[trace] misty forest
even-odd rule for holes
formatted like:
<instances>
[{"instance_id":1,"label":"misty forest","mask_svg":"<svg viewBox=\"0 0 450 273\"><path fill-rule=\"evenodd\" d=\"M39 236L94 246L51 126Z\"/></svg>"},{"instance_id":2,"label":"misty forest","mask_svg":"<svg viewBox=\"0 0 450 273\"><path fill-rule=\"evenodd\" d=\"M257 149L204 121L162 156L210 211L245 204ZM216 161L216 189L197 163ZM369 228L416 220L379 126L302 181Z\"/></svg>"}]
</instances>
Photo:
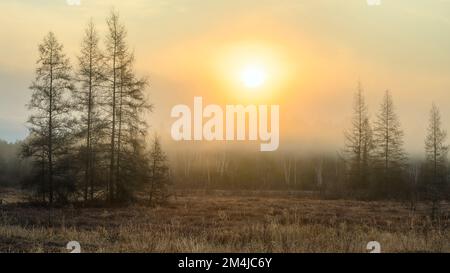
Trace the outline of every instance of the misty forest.
<instances>
[{"instance_id":1,"label":"misty forest","mask_svg":"<svg viewBox=\"0 0 450 273\"><path fill-rule=\"evenodd\" d=\"M0 229L0 251L62 251L54 245L64 245L66 234L88 243L86 250L99 251L362 251L365 246L359 243L381 238L390 251L421 251L430 249L448 251L449 232L450 166L448 160L448 141L444 124L448 124L450 117L441 116L437 104L430 105L428 130L423 135L423 157L410 157L404 147L401 114L396 111L393 91L380 91L380 104L370 105L373 116L369 116L369 103L365 100L363 83L356 83L354 94L351 122L343 132L345 139L341 149L327 153L303 154L294 150L287 152L198 151L192 150L167 154L160 138L146 121L153 108L152 99L147 91L152 89L150 79L137 75L134 66L135 56L127 40L127 31L118 13L112 11L106 19L106 33L101 33L92 21L87 23L77 56L70 58L65 54L63 44L52 31L39 42L34 79L30 79L29 117L26 124L30 133L26 139L12 143L0 140L0 210L2 221ZM18 227L33 234L37 241L32 244L22 237L24 248L11 246L7 239L7 229ZM38 230L41 226L64 229L60 235L52 235ZM91 231L90 226L103 229ZM72 231L65 231L65 227L73 227ZM148 234L142 234L142 230L149 230ZM400 236L392 240L392 234Z\"/></svg>"}]
</instances>

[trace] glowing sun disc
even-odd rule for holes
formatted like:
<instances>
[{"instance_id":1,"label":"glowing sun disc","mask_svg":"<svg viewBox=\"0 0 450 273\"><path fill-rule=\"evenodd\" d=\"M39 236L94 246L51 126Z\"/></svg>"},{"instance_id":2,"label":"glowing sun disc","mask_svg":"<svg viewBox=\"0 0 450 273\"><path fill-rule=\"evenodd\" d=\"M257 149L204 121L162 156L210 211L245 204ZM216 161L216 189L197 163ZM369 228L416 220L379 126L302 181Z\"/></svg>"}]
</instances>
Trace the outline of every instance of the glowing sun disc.
<instances>
[{"instance_id":1,"label":"glowing sun disc","mask_svg":"<svg viewBox=\"0 0 450 273\"><path fill-rule=\"evenodd\" d=\"M261 86L265 83L266 79L266 72L263 68L259 66L252 65L244 68L241 74L241 79L244 85L248 88L256 88Z\"/></svg>"}]
</instances>

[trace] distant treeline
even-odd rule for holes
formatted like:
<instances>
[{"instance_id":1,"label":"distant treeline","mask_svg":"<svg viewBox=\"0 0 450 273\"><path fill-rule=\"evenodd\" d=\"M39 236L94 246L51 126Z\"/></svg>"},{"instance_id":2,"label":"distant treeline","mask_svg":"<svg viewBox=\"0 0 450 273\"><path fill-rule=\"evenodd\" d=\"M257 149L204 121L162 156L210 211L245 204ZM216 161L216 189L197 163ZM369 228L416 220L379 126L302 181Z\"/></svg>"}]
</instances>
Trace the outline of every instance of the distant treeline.
<instances>
[{"instance_id":1,"label":"distant treeline","mask_svg":"<svg viewBox=\"0 0 450 273\"><path fill-rule=\"evenodd\" d=\"M429 118L427 131L424 135L424 161L411 163L404 149L404 135L399 117L398 118L391 93L386 91L374 119L370 120L368 106L365 100L361 83L358 83L357 91L355 95L353 107L353 115L350 127L345 132L346 141L342 154L342 158L345 163L347 189L351 191L361 191L366 192L368 196L393 198L406 197L413 201L420 199L426 199L432 202L432 217L436 216L440 208L440 201L445 198L449 198L449 175L447 133L443 127L440 112L436 104L432 103Z\"/></svg>"},{"instance_id":2,"label":"distant treeline","mask_svg":"<svg viewBox=\"0 0 450 273\"><path fill-rule=\"evenodd\" d=\"M400 190L393 190L391 194L378 194L376 178L372 176L370 185L355 187L347 162L340 154L300 155L293 153L247 153L235 151L236 152L181 152L170 156L170 175L176 188L184 189L223 190L271 190L294 191L314 191L322 193L324 197L335 198L351 198L374 199L379 198L410 199L413 190L421 200L427 199L426 193L429 178L425 175L425 163L417 159L412 159L404 173L404 188ZM450 193L446 193L447 198L450 198Z\"/></svg>"},{"instance_id":3,"label":"distant treeline","mask_svg":"<svg viewBox=\"0 0 450 273\"><path fill-rule=\"evenodd\" d=\"M330 197L337 197L375 199L388 198L409 200L413 203L420 200L427 200L431 202L434 216L439 210L439 202L444 199L450 199L449 173L447 135L442 125L441 117L438 107L433 103L430 112L428 130L424 138L424 160L411 159L403 149L403 133L390 92L386 91L374 120L369 119L368 107L365 101L361 83L358 87L354 101L353 116L350 126L344 133L346 141L343 145L343 149L335 154L320 156L298 156L294 150L290 155L278 153L210 153L177 153L172 160L172 176L176 183L177 187L188 188L219 189L248 189L313 190Z\"/></svg>"},{"instance_id":4,"label":"distant treeline","mask_svg":"<svg viewBox=\"0 0 450 273\"><path fill-rule=\"evenodd\" d=\"M20 151L22 146L21 142L10 143L0 139L0 186L16 187L20 186L20 181L23 181L30 172L31 168L30 160L25 160L20 157Z\"/></svg>"}]
</instances>

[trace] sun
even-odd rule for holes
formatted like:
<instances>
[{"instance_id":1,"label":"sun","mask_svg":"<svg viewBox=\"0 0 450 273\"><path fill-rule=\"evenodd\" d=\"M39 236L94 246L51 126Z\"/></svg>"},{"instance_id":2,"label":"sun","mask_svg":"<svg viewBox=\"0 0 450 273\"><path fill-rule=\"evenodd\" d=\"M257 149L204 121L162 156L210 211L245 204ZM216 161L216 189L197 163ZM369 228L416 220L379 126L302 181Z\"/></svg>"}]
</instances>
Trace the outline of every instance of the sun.
<instances>
[{"instance_id":1,"label":"sun","mask_svg":"<svg viewBox=\"0 0 450 273\"><path fill-rule=\"evenodd\" d=\"M250 102L261 101L267 101L271 99L280 98L285 91L290 89L292 82L291 73L298 70L291 67L291 58L287 58L286 52L286 48L269 42L255 41L237 41L232 43L224 45L215 50L212 59L210 72L213 80L212 83L221 91L216 94L220 94L228 99L247 100Z\"/></svg>"},{"instance_id":2,"label":"sun","mask_svg":"<svg viewBox=\"0 0 450 273\"><path fill-rule=\"evenodd\" d=\"M247 65L241 72L240 76L243 83L245 87L253 89L256 88L260 87L266 82L267 76L266 70L262 66L258 65Z\"/></svg>"}]
</instances>

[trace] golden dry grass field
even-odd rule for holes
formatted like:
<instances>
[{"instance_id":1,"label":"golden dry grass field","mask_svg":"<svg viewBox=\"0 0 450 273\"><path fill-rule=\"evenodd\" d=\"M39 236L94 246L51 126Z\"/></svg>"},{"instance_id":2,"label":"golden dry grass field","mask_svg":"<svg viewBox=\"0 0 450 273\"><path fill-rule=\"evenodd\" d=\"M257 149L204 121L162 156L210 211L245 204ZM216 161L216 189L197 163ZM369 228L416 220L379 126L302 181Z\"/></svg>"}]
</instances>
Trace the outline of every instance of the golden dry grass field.
<instances>
[{"instance_id":1,"label":"golden dry grass field","mask_svg":"<svg viewBox=\"0 0 450 273\"><path fill-rule=\"evenodd\" d=\"M410 211L407 204L396 202L373 202L338 200L322 200L285 194L212 192L179 192L172 198L167 206L152 208L140 205L117 208L98 207L84 208L73 206L66 208L55 208L51 210L16 202L21 198L9 192L0 208L0 252L67 252L66 243L73 240L80 241L82 252L369 252L365 249L368 241L380 241L382 252L450 252L450 225L448 204L444 205L443 216L437 221L431 221L428 216L428 205L420 204L415 212Z\"/></svg>"}]
</instances>

